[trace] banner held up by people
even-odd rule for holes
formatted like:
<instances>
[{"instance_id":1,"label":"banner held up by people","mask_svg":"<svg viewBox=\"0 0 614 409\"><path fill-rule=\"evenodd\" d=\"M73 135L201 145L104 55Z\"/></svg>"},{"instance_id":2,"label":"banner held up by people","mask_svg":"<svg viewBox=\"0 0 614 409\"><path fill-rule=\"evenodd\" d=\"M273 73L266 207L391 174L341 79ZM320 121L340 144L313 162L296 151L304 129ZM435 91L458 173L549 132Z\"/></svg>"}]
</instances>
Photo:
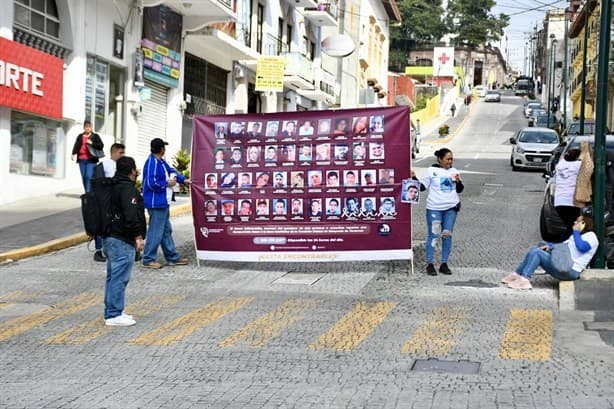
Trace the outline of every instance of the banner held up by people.
<instances>
[{"instance_id":1,"label":"banner held up by people","mask_svg":"<svg viewBox=\"0 0 614 409\"><path fill-rule=\"evenodd\" d=\"M401 259L412 259L410 205L401 203L402 183L410 174L409 112L407 107L206 116L195 116L192 158L192 198L197 254L199 259L255 261L323 261Z\"/></svg>"}]
</instances>

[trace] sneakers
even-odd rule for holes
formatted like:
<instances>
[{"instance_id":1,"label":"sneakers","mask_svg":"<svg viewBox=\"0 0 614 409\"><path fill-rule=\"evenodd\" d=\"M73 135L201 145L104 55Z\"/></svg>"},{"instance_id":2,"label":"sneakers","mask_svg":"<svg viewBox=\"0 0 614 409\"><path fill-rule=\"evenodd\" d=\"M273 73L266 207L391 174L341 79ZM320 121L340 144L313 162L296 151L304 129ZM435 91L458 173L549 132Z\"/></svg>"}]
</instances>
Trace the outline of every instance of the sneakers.
<instances>
[{"instance_id":1,"label":"sneakers","mask_svg":"<svg viewBox=\"0 0 614 409\"><path fill-rule=\"evenodd\" d=\"M108 326L131 326L136 324L136 322L133 318L126 314L121 313L123 314L121 315L107 319L105 319L105 324Z\"/></svg>"},{"instance_id":2,"label":"sneakers","mask_svg":"<svg viewBox=\"0 0 614 409\"><path fill-rule=\"evenodd\" d=\"M188 264L188 260L184 258L181 258L176 261L172 262L167 262L168 267L169 266L182 265L186 265Z\"/></svg>"},{"instance_id":3,"label":"sneakers","mask_svg":"<svg viewBox=\"0 0 614 409\"><path fill-rule=\"evenodd\" d=\"M94 254L93 259L97 262L106 262L106 258L102 252L101 250L97 250Z\"/></svg>"},{"instance_id":4,"label":"sneakers","mask_svg":"<svg viewBox=\"0 0 614 409\"><path fill-rule=\"evenodd\" d=\"M508 283L508 287L515 289L525 290L529 290L532 289L532 286L529 280L530 279L524 278L526 277L519 276L519 278Z\"/></svg>"},{"instance_id":5,"label":"sneakers","mask_svg":"<svg viewBox=\"0 0 614 409\"><path fill-rule=\"evenodd\" d=\"M432 276L436 276L437 274L437 273L433 265L434 264L428 264L426 270L426 274Z\"/></svg>"},{"instance_id":6,"label":"sneakers","mask_svg":"<svg viewBox=\"0 0 614 409\"><path fill-rule=\"evenodd\" d=\"M133 316L125 313L126 312L122 312L121 316L122 316L128 319L134 320Z\"/></svg>"},{"instance_id":7,"label":"sneakers","mask_svg":"<svg viewBox=\"0 0 614 409\"><path fill-rule=\"evenodd\" d=\"M155 262L152 262L148 264L143 264L141 265L145 268L154 269L159 269L163 267L163 265L159 263Z\"/></svg>"},{"instance_id":8,"label":"sneakers","mask_svg":"<svg viewBox=\"0 0 614 409\"><path fill-rule=\"evenodd\" d=\"M447 264L448 263L442 263L440 266L439 272L446 275L451 275L452 273L452 272L449 268Z\"/></svg>"},{"instance_id":9,"label":"sneakers","mask_svg":"<svg viewBox=\"0 0 614 409\"><path fill-rule=\"evenodd\" d=\"M502 283L507 284L511 283L511 282L516 280L521 277L520 275L515 272L513 272L501 279L501 281Z\"/></svg>"}]
</instances>

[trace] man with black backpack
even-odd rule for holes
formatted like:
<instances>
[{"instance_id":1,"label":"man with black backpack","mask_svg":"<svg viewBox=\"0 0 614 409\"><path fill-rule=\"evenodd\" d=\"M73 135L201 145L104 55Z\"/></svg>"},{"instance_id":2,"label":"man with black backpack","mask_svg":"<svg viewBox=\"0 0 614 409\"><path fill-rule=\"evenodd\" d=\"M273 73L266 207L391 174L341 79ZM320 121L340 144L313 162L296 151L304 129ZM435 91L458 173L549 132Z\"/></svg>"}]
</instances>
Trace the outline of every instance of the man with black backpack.
<instances>
[{"instance_id":1,"label":"man with black backpack","mask_svg":"<svg viewBox=\"0 0 614 409\"><path fill-rule=\"evenodd\" d=\"M104 317L106 326L130 326L136 323L133 317L124 313L125 301L125 291L130 278L136 251L141 251L144 246L144 238L146 234L146 223L142 196L135 186L137 170L134 158L123 156L116 161L116 171L113 181L111 200L113 219L108 230L103 239L103 246L107 261L107 272L104 300L105 304Z\"/></svg>"}]
</instances>

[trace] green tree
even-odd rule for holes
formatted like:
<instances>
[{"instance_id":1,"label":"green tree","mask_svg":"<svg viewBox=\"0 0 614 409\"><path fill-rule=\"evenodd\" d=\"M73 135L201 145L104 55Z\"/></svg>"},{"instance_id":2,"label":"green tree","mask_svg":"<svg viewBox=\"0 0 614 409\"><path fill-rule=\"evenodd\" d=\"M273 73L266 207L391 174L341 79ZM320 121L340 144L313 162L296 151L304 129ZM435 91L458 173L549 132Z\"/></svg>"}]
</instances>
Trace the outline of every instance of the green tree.
<instances>
[{"instance_id":1,"label":"green tree","mask_svg":"<svg viewBox=\"0 0 614 409\"><path fill-rule=\"evenodd\" d=\"M394 27L391 34L392 40L399 40L417 43L425 43L437 41L446 33L446 28L443 21L444 12L441 0L402 0L397 2L398 7L402 18L402 23L400 27Z\"/></svg>"},{"instance_id":2,"label":"green tree","mask_svg":"<svg viewBox=\"0 0 614 409\"><path fill-rule=\"evenodd\" d=\"M423 44L427 44L439 41L446 32L446 28L443 21L444 12L441 0L400 0L396 2L403 20L400 27L391 27L391 48L389 58L391 70L402 72L408 64L407 58L409 50L415 49L417 45Z\"/></svg>"},{"instance_id":3,"label":"green tree","mask_svg":"<svg viewBox=\"0 0 614 409\"><path fill-rule=\"evenodd\" d=\"M509 23L509 16L502 14L496 16L491 13L491 9L496 5L496 0L449 0L446 18L445 17L446 25L450 28L449 32L455 35L455 40L458 45L466 45L473 49L477 48L480 45L485 45L492 41L496 41L500 39L504 29Z\"/></svg>"}]
</instances>

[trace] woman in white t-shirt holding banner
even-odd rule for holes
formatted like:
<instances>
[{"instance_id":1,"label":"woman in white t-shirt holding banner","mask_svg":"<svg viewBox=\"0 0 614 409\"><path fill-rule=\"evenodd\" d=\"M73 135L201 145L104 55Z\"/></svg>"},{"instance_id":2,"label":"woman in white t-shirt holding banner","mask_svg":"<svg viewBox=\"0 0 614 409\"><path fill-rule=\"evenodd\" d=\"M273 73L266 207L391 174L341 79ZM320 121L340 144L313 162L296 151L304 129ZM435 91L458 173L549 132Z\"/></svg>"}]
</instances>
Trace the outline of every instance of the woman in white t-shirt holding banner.
<instances>
[{"instance_id":1,"label":"woman in white t-shirt holding banner","mask_svg":"<svg viewBox=\"0 0 614 409\"><path fill-rule=\"evenodd\" d=\"M452 247L452 234L458 212L460 208L460 199L458 194L462 192L464 188L459 171L453 167L453 152L447 148L442 148L435 152L438 162L430 166L419 180L421 184L420 190L428 190L426 205L427 236L426 241L426 260L427 264L426 271L427 275L438 275L433 263L435 246L440 237L442 242L441 261L439 272L448 275L452 273L447 264ZM417 178L412 170L412 178Z\"/></svg>"}]
</instances>

